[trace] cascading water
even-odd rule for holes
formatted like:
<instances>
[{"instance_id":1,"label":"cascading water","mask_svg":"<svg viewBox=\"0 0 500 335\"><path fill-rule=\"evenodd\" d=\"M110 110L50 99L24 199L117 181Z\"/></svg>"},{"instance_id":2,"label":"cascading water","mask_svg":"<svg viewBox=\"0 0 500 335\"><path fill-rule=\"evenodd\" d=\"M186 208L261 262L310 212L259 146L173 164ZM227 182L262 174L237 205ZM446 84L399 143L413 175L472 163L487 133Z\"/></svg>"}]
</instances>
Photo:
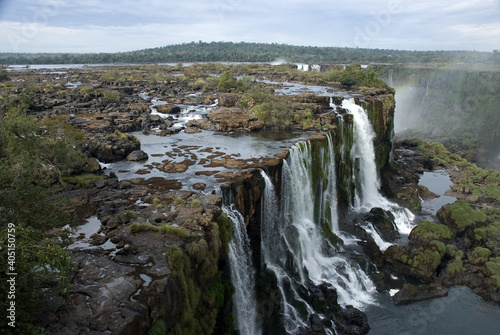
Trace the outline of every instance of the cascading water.
<instances>
[{"instance_id":1,"label":"cascading water","mask_svg":"<svg viewBox=\"0 0 500 335\"><path fill-rule=\"evenodd\" d=\"M380 185L377 172L375 160L375 153L373 141L375 136L373 129L366 113L362 107L355 104L354 98L343 100L342 107L352 114L354 119L354 143L351 152L351 157L356 163L359 170L357 174L358 183L355 194L355 199L352 210L356 212L368 212L373 208L378 207L391 212L395 217L395 223L399 232L403 234L409 234L412 228L414 216L409 210L391 202L381 195L379 191ZM387 244L378 244L381 249L387 248ZM372 235L375 240L381 237ZM376 232L373 228L372 232Z\"/></svg>"},{"instance_id":2,"label":"cascading water","mask_svg":"<svg viewBox=\"0 0 500 335\"><path fill-rule=\"evenodd\" d=\"M230 249L228 256L230 264L230 269L232 281L234 288L233 300L236 317L236 327L242 335L260 335L262 332L258 322L258 314L255 286L255 268L252 262L252 253L250 245L250 241L246 229L244 219L240 212L236 209L230 196L229 199L224 199L223 211L233 223L233 238L229 245ZM221 194L221 190L216 190L217 193Z\"/></svg>"},{"instance_id":3,"label":"cascading water","mask_svg":"<svg viewBox=\"0 0 500 335\"><path fill-rule=\"evenodd\" d=\"M336 289L339 305L351 305L361 309L373 302L372 295L374 287L370 279L355 262L351 262L342 252L342 248L324 237L326 229L338 233L337 214L335 160L332 140L329 134L327 144L313 150L311 142L303 142L296 145L291 149L288 159L284 161L282 177L282 197L278 204L273 184L268 176L262 171L265 187L262 199L262 218L261 227L263 264L276 275L278 288L281 294L283 323L287 333L295 333L306 327L310 316L316 312L307 297L303 290L311 290L312 286L324 286ZM334 329L333 323L329 328Z\"/></svg>"}]
</instances>

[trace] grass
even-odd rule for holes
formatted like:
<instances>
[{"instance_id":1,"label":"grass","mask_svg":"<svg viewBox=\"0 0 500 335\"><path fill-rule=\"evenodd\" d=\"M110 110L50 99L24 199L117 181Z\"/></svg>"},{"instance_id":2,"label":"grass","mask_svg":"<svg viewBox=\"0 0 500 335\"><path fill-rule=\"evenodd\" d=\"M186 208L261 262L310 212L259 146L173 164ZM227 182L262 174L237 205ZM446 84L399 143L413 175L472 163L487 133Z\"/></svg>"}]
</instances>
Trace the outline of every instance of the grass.
<instances>
[{"instance_id":1,"label":"grass","mask_svg":"<svg viewBox=\"0 0 500 335\"><path fill-rule=\"evenodd\" d=\"M87 188L90 186L93 181L103 179L101 178L103 177L92 174L81 174L83 175L62 177L61 180L63 183L70 184L75 184L82 188Z\"/></svg>"},{"instance_id":2,"label":"grass","mask_svg":"<svg viewBox=\"0 0 500 335\"><path fill-rule=\"evenodd\" d=\"M163 234L170 234L184 238L189 236L189 231L185 229L171 226L171 225L156 226L148 224L142 224L134 223L130 225L130 231L133 233L137 233L147 231L154 231Z\"/></svg>"}]
</instances>

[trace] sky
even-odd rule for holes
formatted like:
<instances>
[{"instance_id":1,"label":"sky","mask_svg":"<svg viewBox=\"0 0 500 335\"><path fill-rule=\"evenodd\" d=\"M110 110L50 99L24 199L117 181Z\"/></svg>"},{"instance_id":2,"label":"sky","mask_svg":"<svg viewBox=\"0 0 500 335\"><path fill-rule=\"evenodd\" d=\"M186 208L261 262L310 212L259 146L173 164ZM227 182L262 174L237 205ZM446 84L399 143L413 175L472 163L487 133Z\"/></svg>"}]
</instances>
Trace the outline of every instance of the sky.
<instances>
[{"instance_id":1,"label":"sky","mask_svg":"<svg viewBox=\"0 0 500 335\"><path fill-rule=\"evenodd\" d=\"M280 43L295 45L414 50L466 50L489 51L500 49L500 0L417 0L357 0L343 1L321 0L181 0L146 0L0 0L0 52L63 52L78 53L101 52L122 52L199 41L208 42L217 41Z\"/></svg>"}]
</instances>

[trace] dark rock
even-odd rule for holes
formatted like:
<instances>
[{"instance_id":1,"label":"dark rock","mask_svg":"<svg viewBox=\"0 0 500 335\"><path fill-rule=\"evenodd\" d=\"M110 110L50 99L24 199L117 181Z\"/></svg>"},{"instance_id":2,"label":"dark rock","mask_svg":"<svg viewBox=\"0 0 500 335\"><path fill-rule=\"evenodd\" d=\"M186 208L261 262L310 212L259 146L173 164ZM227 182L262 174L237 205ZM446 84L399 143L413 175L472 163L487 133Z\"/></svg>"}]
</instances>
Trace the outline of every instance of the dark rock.
<instances>
[{"instance_id":1,"label":"dark rock","mask_svg":"<svg viewBox=\"0 0 500 335\"><path fill-rule=\"evenodd\" d=\"M434 284L426 285L421 285L417 286L410 284L405 284L402 289L393 296L393 301L395 305L404 305L420 301L431 299L444 297L448 295L448 291L446 287L438 286Z\"/></svg>"},{"instance_id":2,"label":"dark rock","mask_svg":"<svg viewBox=\"0 0 500 335\"><path fill-rule=\"evenodd\" d=\"M128 155L126 159L130 161L139 161L148 159L148 157L149 157L147 153L141 150L135 150Z\"/></svg>"},{"instance_id":3,"label":"dark rock","mask_svg":"<svg viewBox=\"0 0 500 335\"><path fill-rule=\"evenodd\" d=\"M338 334L345 335L363 335L369 332L370 328L366 314L350 305L340 310L339 314L335 322L337 329Z\"/></svg>"},{"instance_id":4,"label":"dark rock","mask_svg":"<svg viewBox=\"0 0 500 335\"><path fill-rule=\"evenodd\" d=\"M400 237L394 222L395 218L392 213L381 208L376 207L371 209L370 212L365 215L364 220L365 220L373 224L374 227L384 240L389 241L393 241Z\"/></svg>"}]
</instances>

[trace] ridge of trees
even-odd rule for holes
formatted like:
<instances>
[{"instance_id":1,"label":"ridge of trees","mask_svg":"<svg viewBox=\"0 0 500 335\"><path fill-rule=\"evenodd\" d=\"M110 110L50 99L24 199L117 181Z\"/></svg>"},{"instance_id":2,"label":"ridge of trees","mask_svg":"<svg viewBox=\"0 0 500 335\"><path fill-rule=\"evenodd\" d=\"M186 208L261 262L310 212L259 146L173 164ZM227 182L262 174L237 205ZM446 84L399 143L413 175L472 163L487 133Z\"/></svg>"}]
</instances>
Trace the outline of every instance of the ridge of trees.
<instances>
[{"instance_id":1,"label":"ridge of trees","mask_svg":"<svg viewBox=\"0 0 500 335\"><path fill-rule=\"evenodd\" d=\"M341 62L345 63L360 62L405 63L441 63L456 62L469 63L500 62L500 53L496 50L492 52L464 51L413 51L405 50L332 47L298 46L284 44L252 43L242 42L238 43L230 42L204 42L200 41L127 52L78 54L72 53L0 53L0 64L69 64L92 63L98 64L111 63L150 63L173 62L214 62L218 61L239 62L271 62L281 59L291 62L319 63L330 62Z\"/></svg>"}]
</instances>

